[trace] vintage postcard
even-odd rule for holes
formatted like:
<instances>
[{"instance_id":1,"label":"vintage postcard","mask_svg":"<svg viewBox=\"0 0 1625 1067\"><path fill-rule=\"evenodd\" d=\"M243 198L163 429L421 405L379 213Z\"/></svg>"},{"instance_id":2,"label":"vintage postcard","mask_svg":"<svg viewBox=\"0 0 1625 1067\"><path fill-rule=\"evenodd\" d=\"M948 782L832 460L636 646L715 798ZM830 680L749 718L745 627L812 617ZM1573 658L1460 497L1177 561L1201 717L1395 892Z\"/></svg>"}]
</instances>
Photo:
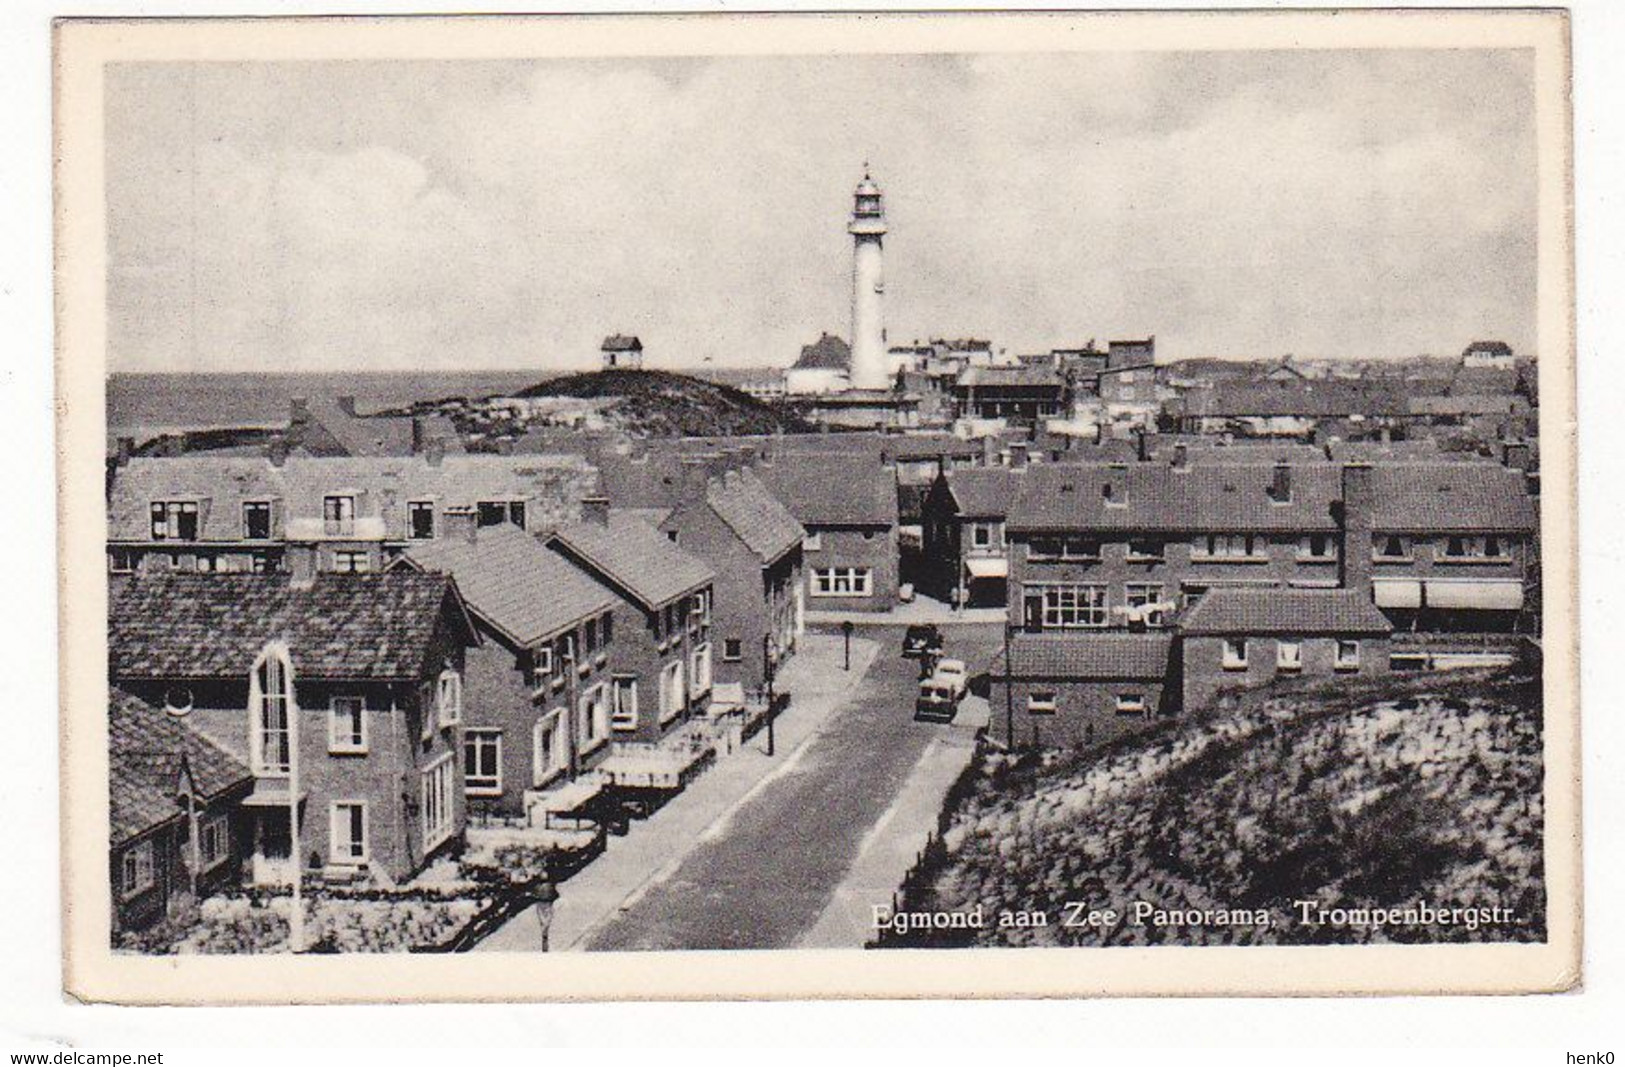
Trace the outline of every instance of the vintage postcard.
<instances>
[{"instance_id":1,"label":"vintage postcard","mask_svg":"<svg viewBox=\"0 0 1625 1067\"><path fill-rule=\"evenodd\" d=\"M813 15L63 21L56 30L65 989L77 998L134 1003L1509 992L1559 991L1578 983L1581 937L1568 22L1562 11Z\"/></svg>"}]
</instances>

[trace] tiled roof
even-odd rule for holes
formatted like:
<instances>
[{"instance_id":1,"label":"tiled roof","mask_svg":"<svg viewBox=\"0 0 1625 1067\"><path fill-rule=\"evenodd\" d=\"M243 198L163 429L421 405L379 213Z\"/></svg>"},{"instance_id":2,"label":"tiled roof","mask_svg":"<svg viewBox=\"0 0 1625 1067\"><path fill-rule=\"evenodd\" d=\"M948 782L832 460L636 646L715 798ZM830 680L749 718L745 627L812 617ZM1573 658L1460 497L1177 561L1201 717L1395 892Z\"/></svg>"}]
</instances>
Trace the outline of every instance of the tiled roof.
<instances>
[{"instance_id":1,"label":"tiled roof","mask_svg":"<svg viewBox=\"0 0 1625 1067\"><path fill-rule=\"evenodd\" d=\"M1048 366L1023 365L1014 367L975 366L967 368L957 379L956 388L1018 387L1023 388L1050 388L1060 391L1064 384L1056 370Z\"/></svg>"},{"instance_id":2,"label":"tiled roof","mask_svg":"<svg viewBox=\"0 0 1625 1067\"><path fill-rule=\"evenodd\" d=\"M1472 396L1511 396L1516 392L1519 381L1519 371L1510 367L1478 367L1460 366L1452 377L1448 389L1450 395L1459 397Z\"/></svg>"},{"instance_id":3,"label":"tiled roof","mask_svg":"<svg viewBox=\"0 0 1625 1067\"><path fill-rule=\"evenodd\" d=\"M947 472L946 479L961 516L990 518L1006 516L1012 506L1019 485L1026 476L1025 472L1019 474L1007 468L991 467L987 468L969 468Z\"/></svg>"},{"instance_id":4,"label":"tiled roof","mask_svg":"<svg viewBox=\"0 0 1625 1067\"><path fill-rule=\"evenodd\" d=\"M1114 468L1110 465L1064 464L1033 466L1022 473L1007 519L1012 530L1059 531L1083 529L1132 531L1249 532L1331 531L1337 529L1331 505L1340 495L1340 469L1328 463L1291 466L1291 500L1279 504L1267 494L1274 474L1273 464L1204 464L1179 472L1162 463L1127 463ZM1103 487L1115 477L1121 482L1109 504Z\"/></svg>"},{"instance_id":5,"label":"tiled roof","mask_svg":"<svg viewBox=\"0 0 1625 1067\"><path fill-rule=\"evenodd\" d=\"M635 517L612 511L607 526L583 520L557 528L547 543L558 546L566 555L579 559L627 592L645 608L652 609L713 582L716 574L707 564L681 549L653 527Z\"/></svg>"},{"instance_id":6,"label":"tiled roof","mask_svg":"<svg viewBox=\"0 0 1625 1067\"><path fill-rule=\"evenodd\" d=\"M1086 634L1025 633L1012 636L1010 649L1015 679L1100 679L1161 679L1168 673L1172 639L1165 634L1090 633ZM995 679L1006 677L1005 658L1002 649L994 658L990 673Z\"/></svg>"},{"instance_id":7,"label":"tiled roof","mask_svg":"<svg viewBox=\"0 0 1625 1067\"><path fill-rule=\"evenodd\" d=\"M1531 533L1538 527L1536 503L1528 494L1524 473L1488 462L1455 463L1390 463L1372 469L1373 528L1385 532L1496 532Z\"/></svg>"},{"instance_id":8,"label":"tiled roof","mask_svg":"<svg viewBox=\"0 0 1625 1067\"><path fill-rule=\"evenodd\" d=\"M1355 589L1263 589L1220 587L1211 589L1178 619L1178 630L1187 635L1308 634L1385 634L1392 631L1392 625L1373 603L1368 593Z\"/></svg>"},{"instance_id":9,"label":"tiled roof","mask_svg":"<svg viewBox=\"0 0 1625 1067\"><path fill-rule=\"evenodd\" d=\"M1408 413L1407 391L1393 383L1378 380L1357 382L1254 379L1246 382L1220 381L1209 388L1188 390L1180 400L1185 415L1196 417L1274 417L1278 416L1333 417L1361 414L1369 416L1401 416Z\"/></svg>"},{"instance_id":10,"label":"tiled roof","mask_svg":"<svg viewBox=\"0 0 1625 1067\"><path fill-rule=\"evenodd\" d=\"M116 688L109 695L110 812L113 844L117 845L181 816L178 800L183 764L200 799L207 800L252 780L248 766L188 726L185 721Z\"/></svg>"},{"instance_id":11,"label":"tiled roof","mask_svg":"<svg viewBox=\"0 0 1625 1067\"><path fill-rule=\"evenodd\" d=\"M841 338L824 332L817 341L803 347L793 369L847 369L850 364L850 346Z\"/></svg>"},{"instance_id":12,"label":"tiled roof","mask_svg":"<svg viewBox=\"0 0 1625 1067\"><path fill-rule=\"evenodd\" d=\"M707 486L706 499L709 506L755 555L765 562L772 562L801 542L806 532L795 517L754 473L747 469L728 472L724 478L712 480Z\"/></svg>"},{"instance_id":13,"label":"tiled roof","mask_svg":"<svg viewBox=\"0 0 1625 1067\"><path fill-rule=\"evenodd\" d=\"M793 515L805 526L894 526L898 520L898 498L895 471L881 465L873 454L824 453L782 457L756 470Z\"/></svg>"},{"instance_id":14,"label":"tiled roof","mask_svg":"<svg viewBox=\"0 0 1625 1067\"><path fill-rule=\"evenodd\" d=\"M581 455L525 455L468 454L447 456L436 466L422 457L326 458L290 456L280 468L262 456L191 455L176 457L137 457L116 472L109 502L109 538L142 542L150 537L150 506L153 501L196 499L199 503L200 540L226 542L242 539L244 501L280 501L279 523L286 517L321 518L325 494L355 492L358 516L382 515L390 538L406 538L406 503L411 500L433 500L439 509L473 506L482 500L523 499L527 505L527 522L533 529L579 516L580 500L598 492L597 470Z\"/></svg>"},{"instance_id":15,"label":"tiled roof","mask_svg":"<svg viewBox=\"0 0 1625 1067\"><path fill-rule=\"evenodd\" d=\"M413 450L413 427L410 417L390 416L358 416L347 413L331 398L319 396L307 400L308 421L290 426L289 441L291 447L303 449L313 456L327 457L332 456L366 457L409 456Z\"/></svg>"},{"instance_id":16,"label":"tiled roof","mask_svg":"<svg viewBox=\"0 0 1625 1067\"><path fill-rule=\"evenodd\" d=\"M108 644L111 676L116 679L198 679L246 676L266 644L279 639L288 644L297 676L330 679L419 680L439 669L428 661L447 613L469 642L476 642L453 583L448 577L402 570L379 574L318 574L310 587L296 587L288 575L153 573L119 579L110 587Z\"/></svg>"},{"instance_id":17,"label":"tiled roof","mask_svg":"<svg viewBox=\"0 0 1625 1067\"><path fill-rule=\"evenodd\" d=\"M609 610L617 602L613 592L543 545L535 537L507 523L476 530L474 542L457 535L414 544L405 554L407 559L425 571L451 574L471 611L488 623L520 647L535 644L587 617Z\"/></svg>"}]
</instances>

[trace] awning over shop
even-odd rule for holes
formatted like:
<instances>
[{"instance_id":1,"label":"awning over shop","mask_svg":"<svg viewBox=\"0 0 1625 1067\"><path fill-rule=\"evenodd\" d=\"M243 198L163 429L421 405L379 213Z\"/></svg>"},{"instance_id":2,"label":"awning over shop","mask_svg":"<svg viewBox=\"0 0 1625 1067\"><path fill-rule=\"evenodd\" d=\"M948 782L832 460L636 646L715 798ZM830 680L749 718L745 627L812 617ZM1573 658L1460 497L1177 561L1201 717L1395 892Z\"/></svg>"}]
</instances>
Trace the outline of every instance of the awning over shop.
<instances>
[{"instance_id":1,"label":"awning over shop","mask_svg":"<svg viewBox=\"0 0 1625 1067\"><path fill-rule=\"evenodd\" d=\"M1008 575L1008 560L1002 557L972 557L966 559L965 563L971 577L981 579L1005 579Z\"/></svg>"},{"instance_id":2,"label":"awning over shop","mask_svg":"<svg viewBox=\"0 0 1625 1067\"><path fill-rule=\"evenodd\" d=\"M1373 579L1373 592L1375 604L1381 608L1405 608L1413 609L1421 607L1422 582L1411 579L1380 579Z\"/></svg>"},{"instance_id":3,"label":"awning over shop","mask_svg":"<svg viewBox=\"0 0 1625 1067\"><path fill-rule=\"evenodd\" d=\"M1427 605L1431 608L1446 608L1514 611L1523 608L1523 590L1521 582L1514 580L1429 580L1426 584Z\"/></svg>"}]
</instances>

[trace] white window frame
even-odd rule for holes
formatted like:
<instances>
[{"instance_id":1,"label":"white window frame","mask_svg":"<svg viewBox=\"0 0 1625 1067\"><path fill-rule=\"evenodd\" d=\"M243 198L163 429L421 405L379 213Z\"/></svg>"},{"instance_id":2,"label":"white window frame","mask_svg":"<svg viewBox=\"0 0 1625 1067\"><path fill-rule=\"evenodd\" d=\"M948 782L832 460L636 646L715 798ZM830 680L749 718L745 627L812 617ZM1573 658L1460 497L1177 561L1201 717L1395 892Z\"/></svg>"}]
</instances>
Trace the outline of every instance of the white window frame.
<instances>
[{"instance_id":1,"label":"white window frame","mask_svg":"<svg viewBox=\"0 0 1625 1067\"><path fill-rule=\"evenodd\" d=\"M263 540L270 540L274 532L274 517L273 502L269 500L243 500L241 508L243 539L256 541ZM249 512L251 508L261 508L265 509L266 527L266 534L264 538L252 537L249 526Z\"/></svg>"},{"instance_id":2,"label":"white window frame","mask_svg":"<svg viewBox=\"0 0 1625 1067\"><path fill-rule=\"evenodd\" d=\"M605 742L610 735L610 704L609 685L604 682L598 682L581 693L578 699L577 710L578 733L583 751L587 751Z\"/></svg>"},{"instance_id":3,"label":"white window frame","mask_svg":"<svg viewBox=\"0 0 1625 1067\"><path fill-rule=\"evenodd\" d=\"M249 732L251 769L257 777L283 778L289 775L298 712L292 664L286 646L272 643L263 650L250 671ZM287 759L278 763L267 763L265 748L267 737L280 735ZM266 725L267 712L274 707L281 707L281 729L272 729ZM277 693L267 692L266 685L273 681L279 684L281 691Z\"/></svg>"},{"instance_id":4,"label":"white window frame","mask_svg":"<svg viewBox=\"0 0 1625 1067\"><path fill-rule=\"evenodd\" d=\"M350 537L355 535L357 512L357 499L354 493L330 493L323 496L323 528L325 537Z\"/></svg>"},{"instance_id":5,"label":"white window frame","mask_svg":"<svg viewBox=\"0 0 1625 1067\"><path fill-rule=\"evenodd\" d=\"M209 871L223 863L229 858L231 851L230 817L223 813L215 813L200 819L198 834L200 864L203 871Z\"/></svg>"},{"instance_id":6,"label":"white window frame","mask_svg":"<svg viewBox=\"0 0 1625 1067\"><path fill-rule=\"evenodd\" d=\"M370 862L370 821L367 801L363 799L345 798L333 800L329 806L329 856L333 865L339 867L361 867ZM341 811L348 813L356 810L360 811L360 839L358 843L351 837L353 822L350 818L344 818L342 838L340 816ZM359 845L359 849L348 848L340 852L341 838L346 845Z\"/></svg>"},{"instance_id":7,"label":"white window frame","mask_svg":"<svg viewBox=\"0 0 1625 1067\"><path fill-rule=\"evenodd\" d=\"M177 540L189 541L200 539L202 531L202 514L198 501L194 499L178 498L151 501L149 511L151 539L156 541ZM179 528L183 514L193 516L194 537L189 539L181 537ZM162 524L158 518L155 513L162 514Z\"/></svg>"},{"instance_id":8,"label":"white window frame","mask_svg":"<svg viewBox=\"0 0 1625 1067\"><path fill-rule=\"evenodd\" d=\"M1114 700L1115 714L1122 717L1144 718L1149 716L1149 704L1143 691L1116 693Z\"/></svg>"},{"instance_id":9,"label":"white window frame","mask_svg":"<svg viewBox=\"0 0 1625 1067\"><path fill-rule=\"evenodd\" d=\"M1261 534L1243 533L1218 533L1197 536L1192 543L1192 559L1211 562L1265 561L1269 559L1268 538Z\"/></svg>"},{"instance_id":10,"label":"white window frame","mask_svg":"<svg viewBox=\"0 0 1625 1067\"><path fill-rule=\"evenodd\" d=\"M847 566L813 568L812 595L816 598L867 598L873 596L873 569L869 567Z\"/></svg>"},{"instance_id":11,"label":"white window frame","mask_svg":"<svg viewBox=\"0 0 1625 1067\"><path fill-rule=\"evenodd\" d=\"M686 702L684 664L680 658L670 661L662 666L659 673L659 720L663 725L680 715Z\"/></svg>"},{"instance_id":12,"label":"white window frame","mask_svg":"<svg viewBox=\"0 0 1625 1067\"><path fill-rule=\"evenodd\" d=\"M1144 608L1165 603L1165 587L1163 583L1149 582L1125 582L1125 606L1129 608L1139 607ZM1149 628L1163 628L1167 622L1165 610L1159 607L1147 613L1141 621Z\"/></svg>"},{"instance_id":13,"label":"white window frame","mask_svg":"<svg viewBox=\"0 0 1625 1067\"><path fill-rule=\"evenodd\" d=\"M371 564L370 553L364 549L333 549L333 568L335 573L348 574L362 574L371 573Z\"/></svg>"},{"instance_id":14,"label":"white window frame","mask_svg":"<svg viewBox=\"0 0 1625 1067\"><path fill-rule=\"evenodd\" d=\"M742 661L743 655L743 640L739 638L725 638L723 644L722 661L728 663L736 663ZM733 651L729 651L731 644Z\"/></svg>"},{"instance_id":15,"label":"white window frame","mask_svg":"<svg viewBox=\"0 0 1625 1067\"><path fill-rule=\"evenodd\" d=\"M448 752L423 769L420 776L420 807L423 835L423 851L425 855L451 837L455 827L455 774L454 753ZM441 817L437 821L431 818L437 814Z\"/></svg>"},{"instance_id":16,"label":"white window frame","mask_svg":"<svg viewBox=\"0 0 1625 1067\"><path fill-rule=\"evenodd\" d=\"M406 539L410 540L423 541L436 539L438 535L438 518L435 501L430 499L413 499L406 502L406 526L405 531ZM425 537L418 537L414 530L413 519L414 511L426 509L429 515L429 534Z\"/></svg>"},{"instance_id":17,"label":"white window frame","mask_svg":"<svg viewBox=\"0 0 1625 1067\"><path fill-rule=\"evenodd\" d=\"M639 707L638 678L634 675L616 675L611 680L611 709L610 726L613 731L629 731L636 730L640 720ZM629 695L629 699L622 698Z\"/></svg>"},{"instance_id":18,"label":"white window frame","mask_svg":"<svg viewBox=\"0 0 1625 1067\"><path fill-rule=\"evenodd\" d=\"M120 894L123 899L133 898L153 888L157 883L155 850L152 838L147 838L129 847L124 851L121 862Z\"/></svg>"},{"instance_id":19,"label":"white window frame","mask_svg":"<svg viewBox=\"0 0 1625 1067\"><path fill-rule=\"evenodd\" d=\"M1335 562L1338 557L1338 549L1335 535L1327 533L1304 535L1300 538L1296 557L1301 561L1314 562ZM1320 554L1313 553L1313 545L1316 538L1323 539L1326 551Z\"/></svg>"},{"instance_id":20,"label":"white window frame","mask_svg":"<svg viewBox=\"0 0 1625 1067\"><path fill-rule=\"evenodd\" d=\"M1053 715L1057 713L1058 707L1058 690L1030 690L1027 697L1027 711L1029 715Z\"/></svg>"},{"instance_id":21,"label":"white window frame","mask_svg":"<svg viewBox=\"0 0 1625 1067\"><path fill-rule=\"evenodd\" d=\"M467 728L463 732L464 788L465 795L482 797L499 796L503 793L503 730L496 728ZM479 756L488 745L494 756L495 775L469 774L469 754L472 746L476 751L476 767L481 761Z\"/></svg>"},{"instance_id":22,"label":"white window frame","mask_svg":"<svg viewBox=\"0 0 1625 1067\"><path fill-rule=\"evenodd\" d=\"M1348 672L1360 670L1361 662L1361 652L1359 640L1339 639L1335 643L1334 658L1334 670ZM1346 649L1351 654L1345 655Z\"/></svg>"},{"instance_id":23,"label":"white window frame","mask_svg":"<svg viewBox=\"0 0 1625 1067\"><path fill-rule=\"evenodd\" d=\"M552 643L548 642L531 649L531 683L533 690L540 690L546 687L554 672L554 648Z\"/></svg>"},{"instance_id":24,"label":"white window frame","mask_svg":"<svg viewBox=\"0 0 1625 1067\"><path fill-rule=\"evenodd\" d=\"M1287 673L1301 673L1303 669L1303 642L1299 639L1278 638L1276 644L1276 668L1278 672Z\"/></svg>"},{"instance_id":25,"label":"white window frame","mask_svg":"<svg viewBox=\"0 0 1625 1067\"><path fill-rule=\"evenodd\" d=\"M436 719L439 727L444 728L455 726L461 721L462 703L462 675L454 669L448 668L441 672L436 681L435 696Z\"/></svg>"},{"instance_id":26,"label":"white window frame","mask_svg":"<svg viewBox=\"0 0 1625 1067\"><path fill-rule=\"evenodd\" d=\"M1244 671L1248 669L1249 657L1248 643L1246 638L1226 637L1222 639L1221 668L1228 671Z\"/></svg>"},{"instance_id":27,"label":"white window frame","mask_svg":"<svg viewBox=\"0 0 1625 1067\"><path fill-rule=\"evenodd\" d=\"M369 749L369 743L366 700L364 696L352 694L336 694L330 697L328 720L328 751L333 754L365 754ZM341 725L348 726L343 717L350 712L340 710L340 703L353 704L358 728L359 739L349 733L348 729L340 730Z\"/></svg>"},{"instance_id":28,"label":"white window frame","mask_svg":"<svg viewBox=\"0 0 1625 1067\"><path fill-rule=\"evenodd\" d=\"M1042 599L1041 625L1044 630L1104 629L1110 624L1110 586L1102 583L1033 583L1027 587L1038 592Z\"/></svg>"},{"instance_id":29,"label":"white window frame","mask_svg":"<svg viewBox=\"0 0 1625 1067\"><path fill-rule=\"evenodd\" d=\"M557 707L538 718L532 729L532 761L533 785L540 786L565 770L569 763L568 743L567 708ZM544 743L544 738L552 737L551 744Z\"/></svg>"},{"instance_id":30,"label":"white window frame","mask_svg":"<svg viewBox=\"0 0 1625 1067\"><path fill-rule=\"evenodd\" d=\"M709 642L703 642L692 649L690 659L690 675L694 692L698 696L703 695L712 688L712 650Z\"/></svg>"}]
</instances>

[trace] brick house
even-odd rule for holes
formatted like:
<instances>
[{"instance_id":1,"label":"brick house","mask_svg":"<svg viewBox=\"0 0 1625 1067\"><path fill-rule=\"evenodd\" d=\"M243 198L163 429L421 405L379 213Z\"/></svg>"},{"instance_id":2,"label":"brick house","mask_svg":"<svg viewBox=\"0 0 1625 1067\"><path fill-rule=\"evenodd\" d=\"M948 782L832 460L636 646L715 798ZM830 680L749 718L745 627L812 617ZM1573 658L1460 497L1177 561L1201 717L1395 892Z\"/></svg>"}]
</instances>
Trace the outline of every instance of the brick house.
<instances>
[{"instance_id":1,"label":"brick house","mask_svg":"<svg viewBox=\"0 0 1625 1067\"><path fill-rule=\"evenodd\" d=\"M814 610L886 611L896 604L899 580L899 527L897 478L894 470L873 454L828 452L774 460L757 468L758 473L807 533L803 545L806 578L803 598Z\"/></svg>"},{"instance_id":2,"label":"brick house","mask_svg":"<svg viewBox=\"0 0 1625 1067\"><path fill-rule=\"evenodd\" d=\"M273 572L286 569L285 556L293 544L313 547L321 571L377 572L409 545L438 538L450 510L473 510L481 526L508 523L533 531L577 517L581 500L598 492L597 470L583 457L571 454L508 456L492 454L447 455L437 445L421 456L326 458L290 455L280 447L263 456L137 457L116 469L110 490L108 544L110 570L115 574L138 571Z\"/></svg>"},{"instance_id":3,"label":"brick house","mask_svg":"<svg viewBox=\"0 0 1625 1067\"><path fill-rule=\"evenodd\" d=\"M716 574L705 562L676 545L637 514L611 510L602 498L583 503L583 519L562 526L543 537L543 544L614 592L624 604L614 621L615 673L635 680L638 695L635 718L627 711L614 726L614 737L628 741L658 742L695 712L707 708L712 687L712 597Z\"/></svg>"},{"instance_id":4,"label":"brick house","mask_svg":"<svg viewBox=\"0 0 1625 1067\"><path fill-rule=\"evenodd\" d=\"M988 467L946 471L939 475L927 492L921 506L923 572L926 591L942 600L976 607L1005 605L1008 601L1009 562L1005 526L1006 516L1026 469Z\"/></svg>"},{"instance_id":5,"label":"brick house","mask_svg":"<svg viewBox=\"0 0 1625 1067\"><path fill-rule=\"evenodd\" d=\"M1383 675L1389 671L1389 638L1393 626L1362 589L1302 589L1268 590L1230 588L1211 591L1178 619L1183 706L1188 712L1208 706L1223 691L1262 686L1283 678L1323 680Z\"/></svg>"},{"instance_id":6,"label":"brick house","mask_svg":"<svg viewBox=\"0 0 1625 1067\"><path fill-rule=\"evenodd\" d=\"M1006 522L1013 624L1025 631L1159 629L1169 625L1173 612L1218 587L1333 587L1339 584L1340 521L1333 507L1339 492L1338 471L1331 465L1214 464L1199 468L1158 463L1036 465L1023 473Z\"/></svg>"},{"instance_id":7,"label":"brick house","mask_svg":"<svg viewBox=\"0 0 1625 1067\"><path fill-rule=\"evenodd\" d=\"M1396 463L1370 468L1364 484L1345 488L1345 504L1356 520L1363 509L1369 514L1370 576L1376 604L1394 621L1396 629L1430 631L1539 632L1538 512L1522 472L1489 462L1463 463Z\"/></svg>"},{"instance_id":8,"label":"brick house","mask_svg":"<svg viewBox=\"0 0 1625 1067\"><path fill-rule=\"evenodd\" d=\"M675 506L656 525L670 543L702 562L714 575L711 622L714 635L694 652L712 659L707 673L721 683L754 691L764 687L768 670L785 662L793 653L804 627L803 540L807 531L748 467L733 467L693 457L682 462L683 489Z\"/></svg>"},{"instance_id":9,"label":"brick house","mask_svg":"<svg viewBox=\"0 0 1625 1067\"><path fill-rule=\"evenodd\" d=\"M634 733L640 717L640 678L621 666L617 636L642 625L641 612L529 534L509 524L480 528L467 513L442 538L410 547L396 566L453 576L483 641L466 652L464 675L463 780L471 810L517 816L526 812L526 794L571 780L607 757L612 736Z\"/></svg>"},{"instance_id":10,"label":"brick house","mask_svg":"<svg viewBox=\"0 0 1625 1067\"><path fill-rule=\"evenodd\" d=\"M183 901L200 897L240 879L245 825L241 805L255 783L247 764L191 727L186 718L151 705L124 690L113 689L109 698L110 866L113 932L143 928L171 913Z\"/></svg>"},{"instance_id":11,"label":"brick house","mask_svg":"<svg viewBox=\"0 0 1625 1067\"><path fill-rule=\"evenodd\" d=\"M1009 747L1060 747L1097 745L1145 729L1178 713L1180 696L1172 636L1165 634L1118 634L1017 633L1010 636L1007 654L999 651L990 670L990 732L997 742Z\"/></svg>"},{"instance_id":12,"label":"brick house","mask_svg":"<svg viewBox=\"0 0 1625 1067\"><path fill-rule=\"evenodd\" d=\"M414 874L436 853L455 846L464 829L461 722L464 651L480 640L451 578L407 571L382 574L314 574L309 550L295 549L292 575L152 573L114 580L110 592L109 648L111 682L143 701L176 716L250 767L253 791L241 801L249 878L261 883L287 880L290 850L290 783L297 762L301 865L343 878L366 872L396 881Z\"/></svg>"}]
</instances>

